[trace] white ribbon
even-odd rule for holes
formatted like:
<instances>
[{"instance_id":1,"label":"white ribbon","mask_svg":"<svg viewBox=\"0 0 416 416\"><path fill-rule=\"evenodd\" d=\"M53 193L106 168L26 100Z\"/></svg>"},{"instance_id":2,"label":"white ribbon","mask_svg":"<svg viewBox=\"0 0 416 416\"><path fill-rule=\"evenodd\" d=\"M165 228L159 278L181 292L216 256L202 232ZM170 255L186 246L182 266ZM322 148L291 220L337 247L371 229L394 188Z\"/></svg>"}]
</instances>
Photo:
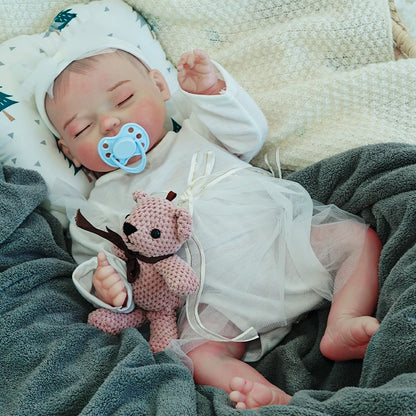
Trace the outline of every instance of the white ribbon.
<instances>
[{"instance_id":1,"label":"white ribbon","mask_svg":"<svg viewBox=\"0 0 416 416\"><path fill-rule=\"evenodd\" d=\"M178 198L179 203L185 204L186 203L191 214L193 214L193 201L208 188L218 183L229 176L243 169L256 169L245 166L236 167L220 173L209 178L213 170L215 162L215 154L211 151L206 151L204 152L195 152L192 158L191 165L188 177L188 187ZM198 171L202 171L201 174L198 175Z\"/></svg>"},{"instance_id":2,"label":"white ribbon","mask_svg":"<svg viewBox=\"0 0 416 416\"><path fill-rule=\"evenodd\" d=\"M192 263L193 258L200 259L199 270L195 270L200 277L200 285L198 291L194 294L187 296L186 307L187 320L193 331L206 339L223 342L247 342L258 338L259 336L256 330L252 326L235 337L229 338L221 335L205 327L200 318L198 310L205 280L205 258L203 249L195 234L187 244L188 253L191 260L191 265L194 269L198 266ZM178 197L178 203L187 204L190 212L193 213L194 201L200 195L208 188L216 184L231 175L242 169L251 169L251 167L244 166L233 168L211 177L215 162L215 154L211 151L205 152L198 152L194 154L191 162L191 166L188 178L188 188Z\"/></svg>"}]
</instances>

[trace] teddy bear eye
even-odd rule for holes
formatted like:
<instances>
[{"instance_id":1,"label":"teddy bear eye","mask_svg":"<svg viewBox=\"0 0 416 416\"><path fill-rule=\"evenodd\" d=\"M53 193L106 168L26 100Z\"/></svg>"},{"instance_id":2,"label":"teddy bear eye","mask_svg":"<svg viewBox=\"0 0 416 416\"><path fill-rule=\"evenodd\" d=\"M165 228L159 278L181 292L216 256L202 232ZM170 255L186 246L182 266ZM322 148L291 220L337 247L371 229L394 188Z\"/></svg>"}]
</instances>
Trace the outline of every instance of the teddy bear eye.
<instances>
[{"instance_id":1,"label":"teddy bear eye","mask_svg":"<svg viewBox=\"0 0 416 416\"><path fill-rule=\"evenodd\" d=\"M158 229L153 229L150 233L151 237L155 239L156 239L160 238L161 234L160 230Z\"/></svg>"}]
</instances>

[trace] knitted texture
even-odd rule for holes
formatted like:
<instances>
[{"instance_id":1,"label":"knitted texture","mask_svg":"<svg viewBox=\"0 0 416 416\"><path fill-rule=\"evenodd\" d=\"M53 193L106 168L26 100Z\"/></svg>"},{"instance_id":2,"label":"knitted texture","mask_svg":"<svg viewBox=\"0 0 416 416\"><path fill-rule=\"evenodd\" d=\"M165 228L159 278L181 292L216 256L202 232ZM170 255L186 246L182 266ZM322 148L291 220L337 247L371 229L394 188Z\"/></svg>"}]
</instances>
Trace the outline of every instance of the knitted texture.
<instances>
[{"instance_id":1,"label":"knitted texture","mask_svg":"<svg viewBox=\"0 0 416 416\"><path fill-rule=\"evenodd\" d=\"M109 309L100 308L90 313L88 317L88 324L96 327L102 331L111 335L116 335L120 333L122 329L130 327L135 328L139 328L143 323L147 321L144 311L137 309L133 310L132 312L127 314L115 313Z\"/></svg>"},{"instance_id":2,"label":"knitted texture","mask_svg":"<svg viewBox=\"0 0 416 416\"><path fill-rule=\"evenodd\" d=\"M129 248L134 251L140 249L140 253L148 257L175 253L179 249L183 242L189 239L192 233L192 218L187 210L179 208L166 199L154 197L147 197L145 193L138 191L134 193L134 197L138 204L126 219L125 224L131 225L136 231L130 234L126 233L129 227L125 225L123 229L124 231L124 240Z\"/></svg>"},{"instance_id":3,"label":"knitted texture","mask_svg":"<svg viewBox=\"0 0 416 416\"><path fill-rule=\"evenodd\" d=\"M405 142L414 144L416 136L416 119L410 115L416 114L416 75L415 60L394 61L391 19L387 1L359 0L293 0L289 1L249 0L242 2L227 0L153 0L125 0L149 21L171 61L176 63L181 53L194 48L203 48L232 74L257 102L268 119L269 132L266 144L252 163L266 168L265 156L273 167L277 149L283 167L296 170L336 153L358 146L383 142ZM0 42L20 34L31 34L46 30L55 15L61 10L83 0L1 0L0 5ZM400 12L404 3L410 3L403 0L397 3Z\"/></svg>"},{"instance_id":4,"label":"knitted texture","mask_svg":"<svg viewBox=\"0 0 416 416\"><path fill-rule=\"evenodd\" d=\"M416 114L416 71L414 60L394 61L391 17L387 1L359 0L297 0L285 1L249 0L242 2L226 0L190 0L184 1L162 0L128 0L151 24L169 59L175 64L181 53L194 48L203 48L230 72L258 103L269 123L267 143L253 163L265 167L264 159L266 155L271 163L275 158L275 150L279 150L283 168L298 169L334 154L358 146L381 142L401 142L416 143L416 119L410 115Z\"/></svg>"},{"instance_id":5,"label":"knitted texture","mask_svg":"<svg viewBox=\"0 0 416 416\"><path fill-rule=\"evenodd\" d=\"M168 345L170 341L178 336L176 322L176 311L182 304L182 297L195 292L199 286L198 279L191 267L183 260L175 254L186 240L191 237L192 229L192 217L186 209L177 206L169 200L156 197L151 197L140 191L135 191L133 196L137 204L124 221L122 237L129 249L147 257L155 257L171 254L174 255L154 263L138 260L140 267L140 274L138 279L133 282L132 287L133 298L136 308L132 312L127 314L114 312L107 309L97 309L89 315L88 323L107 333L115 335L127 327L138 327L146 321L150 320L150 339L149 344L153 352L161 351ZM124 252L115 246L115 251L118 256L125 259Z\"/></svg>"},{"instance_id":6,"label":"knitted texture","mask_svg":"<svg viewBox=\"0 0 416 416\"><path fill-rule=\"evenodd\" d=\"M63 9L69 6L79 3L84 3L84 0L44 0L40 1L36 0L2 0L0 3L0 43L13 37L20 35L28 35L38 33L46 30L55 16Z\"/></svg>"}]
</instances>

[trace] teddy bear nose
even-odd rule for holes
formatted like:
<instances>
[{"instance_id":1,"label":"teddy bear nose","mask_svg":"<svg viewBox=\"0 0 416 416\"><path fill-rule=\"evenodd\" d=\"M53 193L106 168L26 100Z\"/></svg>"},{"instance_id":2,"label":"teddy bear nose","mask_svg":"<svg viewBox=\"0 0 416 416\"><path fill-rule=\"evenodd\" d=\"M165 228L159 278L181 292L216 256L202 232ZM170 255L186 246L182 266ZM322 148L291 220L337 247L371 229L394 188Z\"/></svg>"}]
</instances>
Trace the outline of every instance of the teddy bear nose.
<instances>
[{"instance_id":1,"label":"teddy bear nose","mask_svg":"<svg viewBox=\"0 0 416 416\"><path fill-rule=\"evenodd\" d=\"M123 231L126 236L128 236L132 234L137 231L137 228L131 224L127 222L126 221L123 225Z\"/></svg>"}]
</instances>

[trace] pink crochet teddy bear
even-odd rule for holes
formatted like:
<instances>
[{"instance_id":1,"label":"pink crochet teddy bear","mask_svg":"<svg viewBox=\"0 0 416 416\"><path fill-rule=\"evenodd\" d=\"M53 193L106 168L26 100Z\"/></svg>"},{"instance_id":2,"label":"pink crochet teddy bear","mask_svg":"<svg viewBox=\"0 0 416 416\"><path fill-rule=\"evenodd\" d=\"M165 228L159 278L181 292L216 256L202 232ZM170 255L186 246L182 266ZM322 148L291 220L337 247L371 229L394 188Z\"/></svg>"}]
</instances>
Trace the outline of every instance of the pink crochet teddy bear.
<instances>
[{"instance_id":1,"label":"pink crochet teddy bear","mask_svg":"<svg viewBox=\"0 0 416 416\"><path fill-rule=\"evenodd\" d=\"M127 277L132 286L133 300L136 307L131 313L121 313L101 308L90 313L88 323L107 333L115 335L127 327L138 327L148 320L150 324L150 345L152 352L163 351L172 339L178 338L176 319L176 311L182 304L182 297L196 292L199 286L198 278L192 268L176 254L184 242L190 238L192 233L192 216L186 209L176 206L171 200L177 195L170 191L166 199L149 196L141 190L133 192L133 198L137 203L124 222L121 236L107 228L107 232L94 228L78 211L77 218L78 226L100 235L113 242L116 254L127 262Z\"/></svg>"}]
</instances>

